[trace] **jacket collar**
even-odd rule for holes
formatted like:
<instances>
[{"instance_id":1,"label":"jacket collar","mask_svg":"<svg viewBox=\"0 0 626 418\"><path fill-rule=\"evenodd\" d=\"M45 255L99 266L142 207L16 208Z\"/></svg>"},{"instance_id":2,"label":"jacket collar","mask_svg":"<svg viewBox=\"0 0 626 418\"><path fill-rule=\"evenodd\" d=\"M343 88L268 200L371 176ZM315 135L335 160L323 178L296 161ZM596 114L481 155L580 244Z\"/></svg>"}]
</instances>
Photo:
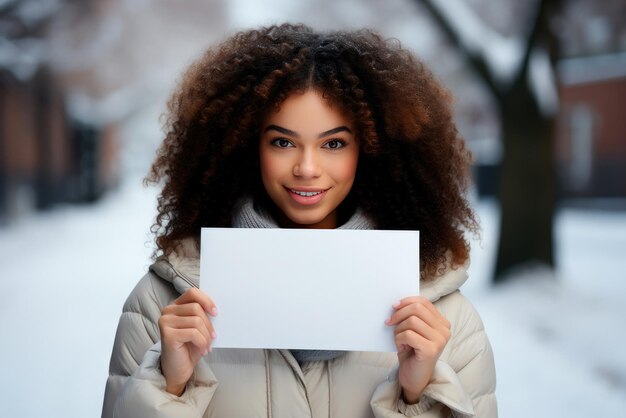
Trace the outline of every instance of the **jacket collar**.
<instances>
[{"instance_id":1,"label":"jacket collar","mask_svg":"<svg viewBox=\"0 0 626 418\"><path fill-rule=\"evenodd\" d=\"M235 206L232 227L237 228L279 228L279 226L268 210L261 206L256 205L251 197L247 196L240 199ZM367 217L361 208L357 208L350 218L343 224L337 227L339 229L350 229L355 230L370 229L374 229L374 224L368 216Z\"/></svg>"},{"instance_id":2,"label":"jacket collar","mask_svg":"<svg viewBox=\"0 0 626 418\"><path fill-rule=\"evenodd\" d=\"M454 292L462 286L468 278L467 268L469 267L469 259L464 265L454 268L446 267L443 275L432 280L428 281L420 281L420 295L426 297L429 301L434 302L449 294Z\"/></svg>"},{"instance_id":3,"label":"jacket collar","mask_svg":"<svg viewBox=\"0 0 626 418\"><path fill-rule=\"evenodd\" d=\"M190 237L180 240L173 252L166 256L161 256L150 266L150 270L155 274L164 280L173 284L174 288L181 294L192 287L199 288L200 264L200 254L194 238Z\"/></svg>"}]
</instances>

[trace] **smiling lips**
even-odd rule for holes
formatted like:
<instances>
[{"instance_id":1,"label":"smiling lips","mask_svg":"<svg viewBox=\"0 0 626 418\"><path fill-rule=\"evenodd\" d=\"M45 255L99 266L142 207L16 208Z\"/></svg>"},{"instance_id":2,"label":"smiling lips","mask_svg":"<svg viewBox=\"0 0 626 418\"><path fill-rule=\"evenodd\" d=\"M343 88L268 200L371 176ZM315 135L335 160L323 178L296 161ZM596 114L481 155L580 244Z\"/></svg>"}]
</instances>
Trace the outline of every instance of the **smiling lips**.
<instances>
[{"instance_id":1,"label":"smiling lips","mask_svg":"<svg viewBox=\"0 0 626 418\"><path fill-rule=\"evenodd\" d=\"M322 200L326 193L329 189L302 190L286 188L291 198L297 203L304 205L313 205L317 203Z\"/></svg>"}]
</instances>

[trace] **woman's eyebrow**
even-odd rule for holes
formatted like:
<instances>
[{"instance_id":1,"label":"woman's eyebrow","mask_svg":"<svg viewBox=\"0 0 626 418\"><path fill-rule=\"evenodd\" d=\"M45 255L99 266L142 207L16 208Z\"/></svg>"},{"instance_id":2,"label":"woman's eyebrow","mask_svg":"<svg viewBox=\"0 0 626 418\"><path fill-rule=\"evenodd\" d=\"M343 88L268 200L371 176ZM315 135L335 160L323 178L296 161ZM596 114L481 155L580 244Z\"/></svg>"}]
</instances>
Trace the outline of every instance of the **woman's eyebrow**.
<instances>
[{"instance_id":1,"label":"woman's eyebrow","mask_svg":"<svg viewBox=\"0 0 626 418\"><path fill-rule=\"evenodd\" d=\"M301 136L295 132L285 128L275 125L269 125L269 126L265 128L264 133L270 130L274 130L279 132L283 134L298 138Z\"/></svg>"},{"instance_id":2,"label":"woman's eyebrow","mask_svg":"<svg viewBox=\"0 0 626 418\"><path fill-rule=\"evenodd\" d=\"M345 131L351 134L352 132L348 127L344 126L340 126L324 132L318 135L318 138L322 138L336 133Z\"/></svg>"}]
</instances>

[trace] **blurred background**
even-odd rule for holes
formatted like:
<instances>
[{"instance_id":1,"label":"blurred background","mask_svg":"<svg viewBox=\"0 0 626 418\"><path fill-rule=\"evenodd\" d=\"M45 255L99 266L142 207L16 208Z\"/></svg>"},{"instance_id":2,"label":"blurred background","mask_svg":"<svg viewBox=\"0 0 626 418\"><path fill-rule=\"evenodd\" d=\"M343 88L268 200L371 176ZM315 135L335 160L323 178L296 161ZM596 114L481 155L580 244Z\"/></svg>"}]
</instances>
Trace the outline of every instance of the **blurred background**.
<instances>
[{"instance_id":1,"label":"blurred background","mask_svg":"<svg viewBox=\"0 0 626 418\"><path fill-rule=\"evenodd\" d=\"M154 247L149 229L154 218L157 190L141 186L162 136L159 118L182 70L209 46L242 29L289 21L307 23L318 29L374 28L416 53L454 93L456 125L475 156L472 201L481 219L482 234L473 238L470 279L463 289L482 315L496 355L500 417L563 417L622 416L626 411L626 358L621 353L626 341L626 165L626 3L622 0L501 0L345 0L257 1L249 0L0 0L0 335L0 399L5 417L99 417L115 329L124 299L148 268Z\"/></svg>"}]
</instances>

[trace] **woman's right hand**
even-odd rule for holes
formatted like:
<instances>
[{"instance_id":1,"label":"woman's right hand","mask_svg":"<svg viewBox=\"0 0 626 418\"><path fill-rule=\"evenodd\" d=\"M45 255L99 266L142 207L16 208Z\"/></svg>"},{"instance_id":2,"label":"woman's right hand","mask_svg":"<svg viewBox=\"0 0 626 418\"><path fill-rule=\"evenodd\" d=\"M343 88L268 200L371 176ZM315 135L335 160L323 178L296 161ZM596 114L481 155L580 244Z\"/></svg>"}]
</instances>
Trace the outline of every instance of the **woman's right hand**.
<instances>
[{"instance_id":1,"label":"woman's right hand","mask_svg":"<svg viewBox=\"0 0 626 418\"><path fill-rule=\"evenodd\" d=\"M161 369L166 381L166 391L179 396L183 393L196 365L202 356L211 350L211 344L216 335L212 325L207 315L216 316L218 311L212 300L204 293L198 289L192 287L162 310L162 314L158 322L160 330L162 347L161 358Z\"/></svg>"}]
</instances>

